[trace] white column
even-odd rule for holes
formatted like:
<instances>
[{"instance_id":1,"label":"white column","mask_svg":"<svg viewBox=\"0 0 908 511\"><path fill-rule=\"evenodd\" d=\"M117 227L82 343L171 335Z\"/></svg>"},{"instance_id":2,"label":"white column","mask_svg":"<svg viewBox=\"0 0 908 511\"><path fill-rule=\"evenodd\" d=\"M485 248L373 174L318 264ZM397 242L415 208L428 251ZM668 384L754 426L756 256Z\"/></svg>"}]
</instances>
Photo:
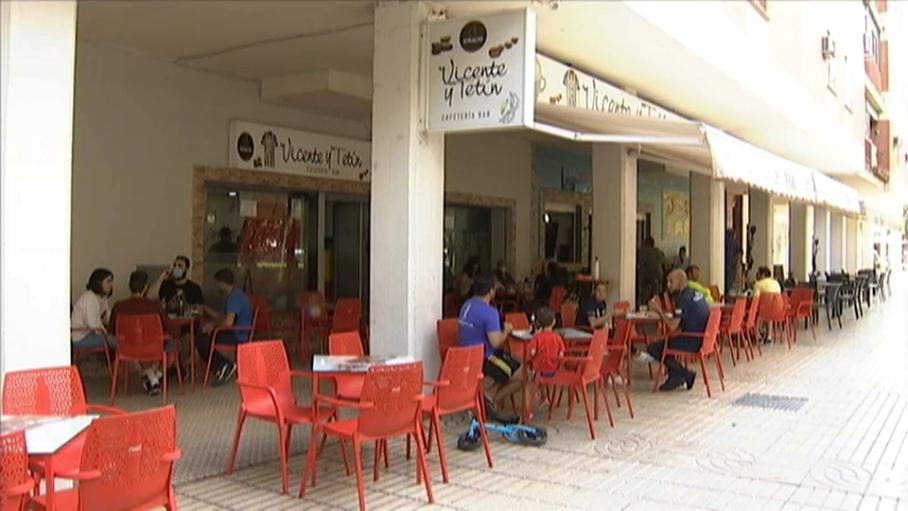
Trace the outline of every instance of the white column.
<instances>
[{"instance_id":1,"label":"white column","mask_svg":"<svg viewBox=\"0 0 908 511\"><path fill-rule=\"evenodd\" d=\"M424 362L425 377L434 377L439 366L436 337L436 322L442 315L443 269L444 136L440 134L428 135L420 127L421 102L419 89L421 41L420 25L426 19L427 7L421 2L379 2L375 8L373 80L373 138L372 142L370 316L372 351L377 354L409 354Z\"/></svg>"},{"instance_id":2,"label":"white column","mask_svg":"<svg viewBox=\"0 0 908 511\"><path fill-rule=\"evenodd\" d=\"M709 176L692 172L690 176L690 201L691 207L690 216L690 246L689 250L691 263L701 268L701 282L705 285L718 285L721 289L725 289L725 233L726 229L725 190L724 182L713 179Z\"/></svg>"},{"instance_id":3,"label":"white column","mask_svg":"<svg viewBox=\"0 0 908 511\"><path fill-rule=\"evenodd\" d=\"M0 5L2 22L2 89L0 166L0 312L0 372L70 364L69 312L72 140L76 21L76 2L2 1Z\"/></svg>"},{"instance_id":4,"label":"white column","mask_svg":"<svg viewBox=\"0 0 908 511\"><path fill-rule=\"evenodd\" d=\"M757 269L761 266L772 267L773 255L773 238L774 234L773 201L772 195L755 189L749 189L749 198L750 224L756 227L752 255L754 259L754 266L749 277L753 278Z\"/></svg>"},{"instance_id":5,"label":"white column","mask_svg":"<svg viewBox=\"0 0 908 511\"><path fill-rule=\"evenodd\" d=\"M599 258L601 278L611 281L611 301L626 300L632 304L636 303L636 238L637 184L637 158L628 154L626 149L621 146L612 144L594 144L592 160L593 185L592 252L594 258Z\"/></svg>"},{"instance_id":6,"label":"white column","mask_svg":"<svg viewBox=\"0 0 908 511\"><path fill-rule=\"evenodd\" d=\"M807 281L811 267L812 244L814 223L813 216L813 206L797 203L789 203L789 215L790 221L789 230L790 262L786 272L793 272L796 279L800 281Z\"/></svg>"},{"instance_id":7,"label":"white column","mask_svg":"<svg viewBox=\"0 0 908 511\"><path fill-rule=\"evenodd\" d=\"M873 249L874 237L874 225L869 219L861 219L859 222L859 269L874 269L874 253Z\"/></svg>"},{"instance_id":8,"label":"white column","mask_svg":"<svg viewBox=\"0 0 908 511\"><path fill-rule=\"evenodd\" d=\"M831 237L830 224L832 213L827 209L818 207L814 209L814 237L819 242L818 251L816 258L816 270L822 273L828 272L835 267L831 263L830 255L831 253ZM810 267L812 270L812 260Z\"/></svg>"},{"instance_id":9,"label":"white column","mask_svg":"<svg viewBox=\"0 0 908 511\"><path fill-rule=\"evenodd\" d=\"M846 268L846 227L845 218L843 214L837 212L831 215L830 230L830 267L832 271L839 272Z\"/></svg>"},{"instance_id":10,"label":"white column","mask_svg":"<svg viewBox=\"0 0 908 511\"><path fill-rule=\"evenodd\" d=\"M845 224L846 231L845 238L845 268L847 272L854 273L860 269L859 245L858 220L852 217L845 217Z\"/></svg>"}]
</instances>

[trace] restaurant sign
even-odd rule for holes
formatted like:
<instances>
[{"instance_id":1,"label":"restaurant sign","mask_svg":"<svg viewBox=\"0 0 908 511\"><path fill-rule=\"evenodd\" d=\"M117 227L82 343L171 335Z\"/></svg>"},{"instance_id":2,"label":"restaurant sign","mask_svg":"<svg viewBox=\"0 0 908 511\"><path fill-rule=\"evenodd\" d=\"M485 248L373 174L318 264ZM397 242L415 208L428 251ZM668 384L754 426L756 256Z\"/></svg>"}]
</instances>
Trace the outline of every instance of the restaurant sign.
<instances>
[{"instance_id":1,"label":"restaurant sign","mask_svg":"<svg viewBox=\"0 0 908 511\"><path fill-rule=\"evenodd\" d=\"M530 126L533 121L533 60L535 56L536 24L535 13L527 9L485 16L427 23L425 30L427 72L424 90L427 94L425 127L429 131L448 131L481 130Z\"/></svg>"},{"instance_id":2,"label":"restaurant sign","mask_svg":"<svg viewBox=\"0 0 908 511\"><path fill-rule=\"evenodd\" d=\"M276 172L314 177L368 182L370 178L371 160L371 142L343 138L241 121L231 121L229 125L230 140L229 163L232 167Z\"/></svg>"},{"instance_id":3,"label":"restaurant sign","mask_svg":"<svg viewBox=\"0 0 908 511\"><path fill-rule=\"evenodd\" d=\"M623 90L615 86L537 52L535 60L535 101L614 114L638 117L646 117L665 120L684 120L680 116Z\"/></svg>"}]
</instances>

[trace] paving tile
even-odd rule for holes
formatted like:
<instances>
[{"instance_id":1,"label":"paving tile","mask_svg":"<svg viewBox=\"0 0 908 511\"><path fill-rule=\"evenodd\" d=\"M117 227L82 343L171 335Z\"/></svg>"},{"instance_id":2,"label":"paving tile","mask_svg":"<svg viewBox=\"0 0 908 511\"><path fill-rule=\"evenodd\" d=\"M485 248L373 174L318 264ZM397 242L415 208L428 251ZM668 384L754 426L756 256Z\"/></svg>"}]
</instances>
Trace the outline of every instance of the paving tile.
<instances>
[{"instance_id":1,"label":"paving tile","mask_svg":"<svg viewBox=\"0 0 908 511\"><path fill-rule=\"evenodd\" d=\"M766 346L763 357L731 367L726 355L727 390L707 399L701 383L690 392L652 393L646 366L634 366L631 387L637 417L630 419L625 408L614 408L614 396L609 394L617 427L611 428L604 416L596 425L598 438L591 441L581 409L568 421L563 405L549 422L543 413L534 420L548 429L549 443L539 449L510 444L499 435L491 435L495 469L488 469L482 452L459 452L454 445L469 421L464 414L444 418L442 425L452 483L442 484L436 446L428 458L437 504L428 507L424 487L415 483L415 460L406 460L403 438L389 442L390 469L381 468L379 482L372 482L372 444L363 446L365 485L370 509L514 509L705 510L908 510L908 392L904 368L908 363L908 342L893 333L908 331L908 278L893 276L893 295L883 304L875 304L859 322L846 315L845 328L830 331L821 323L816 342L803 331L792 350L780 345ZM318 483L303 500L296 497L309 443L309 427L296 426L292 438L289 476L292 495L281 495L276 430L271 424L248 419L243 431L235 475L224 476L240 398L234 385L174 394L183 459L177 461L174 480L180 507L187 510L282 509L357 509L355 477L345 475L337 442L331 441L318 458ZM736 406L731 403L749 392L807 400L799 410L783 411ZM158 399L133 393L118 396L117 406L133 411L158 407ZM106 403L106 380L86 381L91 402ZM294 381L297 398L307 401L310 390L306 381Z\"/></svg>"}]
</instances>

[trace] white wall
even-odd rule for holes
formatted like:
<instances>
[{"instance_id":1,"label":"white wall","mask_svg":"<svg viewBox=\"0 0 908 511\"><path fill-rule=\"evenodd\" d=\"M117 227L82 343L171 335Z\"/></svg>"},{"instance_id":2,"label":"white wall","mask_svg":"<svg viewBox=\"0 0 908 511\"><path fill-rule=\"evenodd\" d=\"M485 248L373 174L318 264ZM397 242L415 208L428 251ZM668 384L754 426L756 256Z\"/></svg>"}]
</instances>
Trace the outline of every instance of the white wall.
<instances>
[{"instance_id":1,"label":"white wall","mask_svg":"<svg viewBox=\"0 0 908 511\"><path fill-rule=\"evenodd\" d=\"M516 200L515 224L516 228L515 267L512 272L515 278L521 279L530 273L533 252L530 245L531 219L531 200L532 146L530 141L512 135L483 133L472 135L447 135L446 140L446 170L445 183L446 191L511 199Z\"/></svg>"},{"instance_id":2,"label":"white wall","mask_svg":"<svg viewBox=\"0 0 908 511\"><path fill-rule=\"evenodd\" d=\"M169 262L177 253L191 253L191 206L192 173L194 164L227 165L228 120L241 119L355 138L368 138L365 124L306 114L301 111L264 104L258 100L258 86L254 83L229 79L81 41L77 47L72 203L72 295L80 294L91 270L97 266L109 267L116 275L117 296L125 294L127 277L137 264Z\"/></svg>"}]
</instances>

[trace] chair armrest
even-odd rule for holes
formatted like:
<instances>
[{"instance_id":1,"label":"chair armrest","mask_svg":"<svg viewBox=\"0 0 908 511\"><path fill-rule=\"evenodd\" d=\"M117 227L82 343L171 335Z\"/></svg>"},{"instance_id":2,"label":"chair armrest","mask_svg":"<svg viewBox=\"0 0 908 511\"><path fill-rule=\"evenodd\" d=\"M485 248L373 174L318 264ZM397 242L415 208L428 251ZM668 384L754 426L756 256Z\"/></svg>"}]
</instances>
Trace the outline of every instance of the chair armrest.
<instances>
[{"instance_id":1,"label":"chair armrest","mask_svg":"<svg viewBox=\"0 0 908 511\"><path fill-rule=\"evenodd\" d=\"M108 414L115 415L125 415L127 412L117 408L101 405L95 405L91 404L86 406L86 411L95 411Z\"/></svg>"},{"instance_id":2,"label":"chair armrest","mask_svg":"<svg viewBox=\"0 0 908 511\"><path fill-rule=\"evenodd\" d=\"M575 362L579 363L586 362L592 362L593 358L588 356L586 357L558 357L557 361L564 362Z\"/></svg>"},{"instance_id":3,"label":"chair armrest","mask_svg":"<svg viewBox=\"0 0 908 511\"><path fill-rule=\"evenodd\" d=\"M355 409L370 409L374 407L374 403L368 402L359 402L347 401L316 394L313 398L313 405L317 407L319 401L341 407Z\"/></svg>"},{"instance_id":4,"label":"chair armrest","mask_svg":"<svg viewBox=\"0 0 908 511\"><path fill-rule=\"evenodd\" d=\"M276 413L280 420L283 416L281 408L279 407L276 393L274 389L270 387L258 385L242 381L241 379L237 379L235 383L240 390L245 389L253 390L265 393L270 397Z\"/></svg>"},{"instance_id":5,"label":"chair armrest","mask_svg":"<svg viewBox=\"0 0 908 511\"><path fill-rule=\"evenodd\" d=\"M182 457L182 452L180 448L176 448L175 450L165 454L161 457L163 462L173 462Z\"/></svg>"},{"instance_id":6,"label":"chair armrest","mask_svg":"<svg viewBox=\"0 0 908 511\"><path fill-rule=\"evenodd\" d=\"M4 489L4 496L15 496L27 494L35 487L35 480L30 479L20 484Z\"/></svg>"},{"instance_id":7,"label":"chair armrest","mask_svg":"<svg viewBox=\"0 0 908 511\"><path fill-rule=\"evenodd\" d=\"M451 385L450 381L424 381L423 384L424 386L441 387L447 387Z\"/></svg>"},{"instance_id":8,"label":"chair armrest","mask_svg":"<svg viewBox=\"0 0 908 511\"><path fill-rule=\"evenodd\" d=\"M81 481L95 479L102 476L101 470L95 470L84 472L77 470L60 470L55 472L55 476L63 479L67 479Z\"/></svg>"}]
</instances>

